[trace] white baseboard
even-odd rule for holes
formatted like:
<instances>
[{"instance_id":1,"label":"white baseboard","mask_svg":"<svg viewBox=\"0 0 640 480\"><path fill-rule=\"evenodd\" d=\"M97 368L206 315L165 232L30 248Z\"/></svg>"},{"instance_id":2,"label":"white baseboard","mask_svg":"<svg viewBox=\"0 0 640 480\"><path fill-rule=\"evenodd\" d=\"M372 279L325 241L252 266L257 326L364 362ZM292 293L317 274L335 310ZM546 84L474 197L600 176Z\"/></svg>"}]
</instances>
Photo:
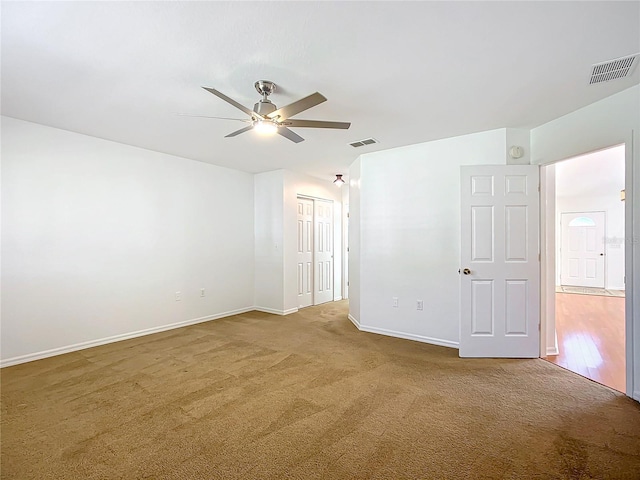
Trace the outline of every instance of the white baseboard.
<instances>
[{"instance_id":1,"label":"white baseboard","mask_svg":"<svg viewBox=\"0 0 640 480\"><path fill-rule=\"evenodd\" d=\"M547 346L547 355L558 355L559 353L558 345L557 328L554 334L554 338L553 345L549 346Z\"/></svg>"},{"instance_id":2,"label":"white baseboard","mask_svg":"<svg viewBox=\"0 0 640 480\"><path fill-rule=\"evenodd\" d=\"M355 325L358 330L360 330L360 324L358 320L350 314L348 314L348 319Z\"/></svg>"},{"instance_id":3,"label":"white baseboard","mask_svg":"<svg viewBox=\"0 0 640 480\"><path fill-rule=\"evenodd\" d=\"M334 301L341 301L343 299L342 296L336 296L338 297L334 297Z\"/></svg>"},{"instance_id":4,"label":"white baseboard","mask_svg":"<svg viewBox=\"0 0 640 480\"><path fill-rule=\"evenodd\" d=\"M254 310L262 312L267 313L284 316L289 314L298 312L300 310L297 308L293 308L285 310L279 310L267 307L259 307L257 306L252 309Z\"/></svg>"},{"instance_id":5,"label":"white baseboard","mask_svg":"<svg viewBox=\"0 0 640 480\"><path fill-rule=\"evenodd\" d=\"M640 391L635 391L633 394L632 398L638 402L640 402Z\"/></svg>"},{"instance_id":6,"label":"white baseboard","mask_svg":"<svg viewBox=\"0 0 640 480\"><path fill-rule=\"evenodd\" d=\"M152 334L196 324L210 321L255 310L255 307L248 307L203 317L150 328L79 343L47 350L0 360L0 368L6 367L59 355L72 352L116 342Z\"/></svg>"},{"instance_id":7,"label":"white baseboard","mask_svg":"<svg viewBox=\"0 0 640 480\"><path fill-rule=\"evenodd\" d=\"M552 345L547 345L546 351L546 355L558 355L559 353L558 344L557 333L557 329L554 333L554 340Z\"/></svg>"},{"instance_id":8,"label":"white baseboard","mask_svg":"<svg viewBox=\"0 0 640 480\"><path fill-rule=\"evenodd\" d=\"M426 343L441 346L452 348L459 349L459 343L446 340L429 337L413 334L373 327L359 325L358 327L361 331L383 335Z\"/></svg>"}]
</instances>

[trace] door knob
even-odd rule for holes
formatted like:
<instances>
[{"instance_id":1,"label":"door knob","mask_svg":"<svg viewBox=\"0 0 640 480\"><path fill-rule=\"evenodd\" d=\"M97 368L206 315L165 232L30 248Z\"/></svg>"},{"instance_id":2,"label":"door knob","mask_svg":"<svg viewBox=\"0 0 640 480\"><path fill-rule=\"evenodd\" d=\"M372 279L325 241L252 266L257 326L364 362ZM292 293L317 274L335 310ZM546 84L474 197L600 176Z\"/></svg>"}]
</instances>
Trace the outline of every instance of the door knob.
<instances>
[{"instance_id":1,"label":"door knob","mask_svg":"<svg viewBox=\"0 0 640 480\"><path fill-rule=\"evenodd\" d=\"M600 256L604 256L604 254L602 253L599 254Z\"/></svg>"},{"instance_id":2,"label":"door knob","mask_svg":"<svg viewBox=\"0 0 640 480\"><path fill-rule=\"evenodd\" d=\"M463 269L463 274L465 275L469 275L471 274L471 270L467 268Z\"/></svg>"}]
</instances>

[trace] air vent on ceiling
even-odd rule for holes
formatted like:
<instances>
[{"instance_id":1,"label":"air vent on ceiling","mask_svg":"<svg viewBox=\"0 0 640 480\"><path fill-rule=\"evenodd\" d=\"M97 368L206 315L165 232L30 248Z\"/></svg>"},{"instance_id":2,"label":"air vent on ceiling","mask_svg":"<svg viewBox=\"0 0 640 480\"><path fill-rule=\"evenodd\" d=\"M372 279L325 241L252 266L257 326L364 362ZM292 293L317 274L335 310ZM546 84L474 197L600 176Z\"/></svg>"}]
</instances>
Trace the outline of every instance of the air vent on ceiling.
<instances>
[{"instance_id":1,"label":"air vent on ceiling","mask_svg":"<svg viewBox=\"0 0 640 480\"><path fill-rule=\"evenodd\" d=\"M351 146L355 148L361 147L367 145L375 144L376 143L380 143L375 139L371 138L367 138L362 140L350 143Z\"/></svg>"},{"instance_id":2,"label":"air vent on ceiling","mask_svg":"<svg viewBox=\"0 0 640 480\"><path fill-rule=\"evenodd\" d=\"M592 65L591 74L589 84L593 84L610 81L616 79L630 76L638 61L639 54L631 55Z\"/></svg>"}]
</instances>

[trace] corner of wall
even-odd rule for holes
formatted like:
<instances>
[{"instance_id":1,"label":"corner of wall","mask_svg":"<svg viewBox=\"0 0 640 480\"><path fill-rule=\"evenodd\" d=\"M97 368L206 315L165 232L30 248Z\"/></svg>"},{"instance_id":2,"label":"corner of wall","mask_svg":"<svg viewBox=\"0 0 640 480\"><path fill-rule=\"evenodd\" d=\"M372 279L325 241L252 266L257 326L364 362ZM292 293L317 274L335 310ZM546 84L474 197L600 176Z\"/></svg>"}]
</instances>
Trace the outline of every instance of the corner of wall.
<instances>
[{"instance_id":1,"label":"corner of wall","mask_svg":"<svg viewBox=\"0 0 640 480\"><path fill-rule=\"evenodd\" d=\"M284 230L284 170L275 170L254 175L254 233L255 243L254 286L254 303L262 311L276 313L284 311Z\"/></svg>"}]
</instances>

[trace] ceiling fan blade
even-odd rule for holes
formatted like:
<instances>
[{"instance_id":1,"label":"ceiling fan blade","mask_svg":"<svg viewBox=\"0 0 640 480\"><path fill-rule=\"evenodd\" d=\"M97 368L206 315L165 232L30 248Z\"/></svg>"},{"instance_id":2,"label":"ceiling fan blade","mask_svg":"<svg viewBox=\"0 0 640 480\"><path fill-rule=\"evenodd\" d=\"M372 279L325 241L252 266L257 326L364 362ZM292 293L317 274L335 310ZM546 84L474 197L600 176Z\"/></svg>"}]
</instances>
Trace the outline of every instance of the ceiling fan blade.
<instances>
[{"instance_id":1,"label":"ceiling fan blade","mask_svg":"<svg viewBox=\"0 0 640 480\"><path fill-rule=\"evenodd\" d=\"M219 119L228 120L239 121L247 123L249 123L253 121L249 119L241 119L225 117L210 116L190 114L179 113L176 115L180 116L193 117L202 118Z\"/></svg>"},{"instance_id":2,"label":"ceiling fan blade","mask_svg":"<svg viewBox=\"0 0 640 480\"><path fill-rule=\"evenodd\" d=\"M249 125L249 126L243 128L239 130L233 132L225 136L225 138L232 137L234 137L240 134L248 131L253 129L253 125Z\"/></svg>"},{"instance_id":3,"label":"ceiling fan blade","mask_svg":"<svg viewBox=\"0 0 640 480\"><path fill-rule=\"evenodd\" d=\"M342 122L324 121L304 120L293 119L282 122L281 124L288 127L303 127L320 128L343 129L348 129L352 123L348 122Z\"/></svg>"},{"instance_id":4,"label":"ceiling fan blade","mask_svg":"<svg viewBox=\"0 0 640 480\"><path fill-rule=\"evenodd\" d=\"M267 117L273 119L277 118L280 121L287 119L301 112L311 108L327 100L324 96L317 92L312 94L288 105L280 108L268 114Z\"/></svg>"},{"instance_id":5,"label":"ceiling fan blade","mask_svg":"<svg viewBox=\"0 0 640 480\"><path fill-rule=\"evenodd\" d=\"M201 87L206 90L227 102L239 109L248 115L254 117L259 118L263 118L262 116L253 111L220 92L212 88L208 87Z\"/></svg>"},{"instance_id":6,"label":"ceiling fan blade","mask_svg":"<svg viewBox=\"0 0 640 480\"><path fill-rule=\"evenodd\" d=\"M294 142L295 143L299 143L305 140L303 138L294 132L285 127L281 126L279 126L277 130L277 133Z\"/></svg>"}]
</instances>

